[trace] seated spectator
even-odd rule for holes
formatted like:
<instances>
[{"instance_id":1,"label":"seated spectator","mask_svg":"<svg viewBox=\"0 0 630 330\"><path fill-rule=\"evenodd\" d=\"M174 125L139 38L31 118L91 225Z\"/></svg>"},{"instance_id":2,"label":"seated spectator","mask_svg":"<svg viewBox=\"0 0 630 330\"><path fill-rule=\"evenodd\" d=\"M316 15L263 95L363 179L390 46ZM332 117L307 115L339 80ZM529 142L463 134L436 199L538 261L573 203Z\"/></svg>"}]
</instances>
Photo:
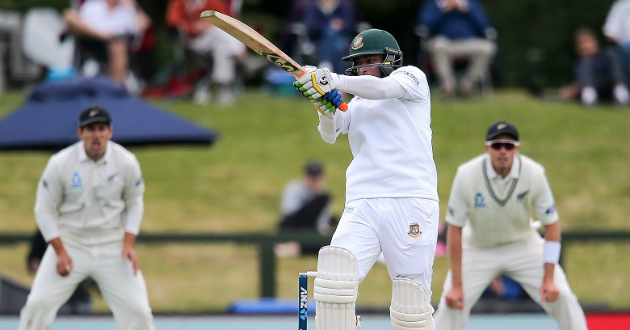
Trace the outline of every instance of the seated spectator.
<instances>
[{"instance_id":1,"label":"seated spectator","mask_svg":"<svg viewBox=\"0 0 630 330\"><path fill-rule=\"evenodd\" d=\"M355 22L355 11L352 3L347 0L317 0L310 5L306 10L305 19L309 39L316 47L319 60L318 67L327 67L335 72L344 72L348 65L341 59L348 53L348 45L354 36Z\"/></svg>"},{"instance_id":2,"label":"seated spectator","mask_svg":"<svg viewBox=\"0 0 630 330\"><path fill-rule=\"evenodd\" d=\"M199 104L206 104L211 100L210 82L217 85L218 96L217 100L219 104L229 104L235 100L235 88L237 59L246 54L246 46L219 28L200 18L202 12L208 10L215 10L230 16L235 16L231 1L217 0L172 0L168 6L166 19L168 26L177 30L186 38L186 47L195 54L201 65L205 67L210 73L209 81L204 80L194 88L194 101Z\"/></svg>"},{"instance_id":3,"label":"seated spectator","mask_svg":"<svg viewBox=\"0 0 630 330\"><path fill-rule=\"evenodd\" d=\"M630 96L624 78L621 60L616 52L609 48L604 49L600 49L597 38L593 31L586 28L579 28L574 35L575 48L579 57L574 69L574 81L571 85L564 87L560 90L560 97L564 100L570 100L577 99L587 106L591 106L596 104L600 101L613 101L619 104L628 104L630 101Z\"/></svg>"},{"instance_id":4,"label":"seated spectator","mask_svg":"<svg viewBox=\"0 0 630 330\"><path fill-rule=\"evenodd\" d=\"M491 39L496 38L496 32L492 27L488 18L479 1L475 0L427 0L421 8L418 18L418 25L427 32L430 39L428 47L438 78L443 96L447 98L453 96L457 88L463 97L471 96L475 83L481 80L487 72L496 51L495 43ZM458 85L453 70L453 62L462 58L468 59L467 69Z\"/></svg>"},{"instance_id":5,"label":"seated spectator","mask_svg":"<svg viewBox=\"0 0 630 330\"><path fill-rule=\"evenodd\" d=\"M303 177L301 180L293 180L288 183L282 192L281 203L281 211L282 217L279 226L280 233L284 233L310 231L326 236L332 233L335 218L330 211L330 195L324 188L324 174L322 164L316 161L311 161L305 165ZM321 246L319 245L300 246L298 250L291 254L308 253L317 254ZM276 251L281 255L286 251L296 246L296 242L291 244L277 246Z\"/></svg>"},{"instance_id":6,"label":"seated spectator","mask_svg":"<svg viewBox=\"0 0 630 330\"><path fill-rule=\"evenodd\" d=\"M308 64L315 64L305 58L308 57L314 52L315 48L308 40L308 36L306 32L306 19L305 19L307 10L314 4L315 0L293 0L292 5L281 32L278 42L278 47L284 52L299 63Z\"/></svg>"},{"instance_id":7,"label":"seated spectator","mask_svg":"<svg viewBox=\"0 0 630 330\"><path fill-rule=\"evenodd\" d=\"M107 63L107 71L113 80L125 85L129 64L129 46L132 38L139 35L148 28L151 22L147 15L141 10L134 0L87 0L77 9L70 9L65 12L64 17L70 31L77 35L77 42L85 51L93 54Z\"/></svg>"},{"instance_id":8,"label":"seated spectator","mask_svg":"<svg viewBox=\"0 0 630 330\"><path fill-rule=\"evenodd\" d=\"M630 81L630 0L618 0L613 3L607 16L603 29L604 35L616 44L622 55L626 71L626 81Z\"/></svg>"}]
</instances>

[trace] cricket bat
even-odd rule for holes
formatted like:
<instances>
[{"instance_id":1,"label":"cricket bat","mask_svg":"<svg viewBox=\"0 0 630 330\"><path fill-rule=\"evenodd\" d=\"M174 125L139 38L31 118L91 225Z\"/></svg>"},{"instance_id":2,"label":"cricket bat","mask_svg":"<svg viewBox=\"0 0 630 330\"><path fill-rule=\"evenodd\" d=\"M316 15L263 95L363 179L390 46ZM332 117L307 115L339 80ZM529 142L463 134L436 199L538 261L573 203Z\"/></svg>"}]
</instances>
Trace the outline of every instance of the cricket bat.
<instances>
[{"instance_id":1,"label":"cricket bat","mask_svg":"<svg viewBox=\"0 0 630 330\"><path fill-rule=\"evenodd\" d=\"M217 11L205 11L201 13L201 18L211 23L240 41L257 53L263 56L280 68L297 78L303 76L306 72L305 68L300 65L287 55L271 42L253 29L239 20L227 15L221 13ZM347 110L347 105L345 102L338 108L343 111Z\"/></svg>"}]
</instances>

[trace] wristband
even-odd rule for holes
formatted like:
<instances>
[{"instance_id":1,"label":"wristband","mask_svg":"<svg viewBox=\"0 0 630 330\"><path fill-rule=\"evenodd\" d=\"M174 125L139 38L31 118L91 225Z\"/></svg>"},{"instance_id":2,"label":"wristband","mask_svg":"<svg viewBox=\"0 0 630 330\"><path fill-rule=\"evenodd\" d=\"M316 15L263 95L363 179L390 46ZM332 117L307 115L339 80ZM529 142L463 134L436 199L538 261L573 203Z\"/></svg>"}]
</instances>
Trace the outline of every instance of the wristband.
<instances>
[{"instance_id":1,"label":"wristband","mask_svg":"<svg viewBox=\"0 0 630 330\"><path fill-rule=\"evenodd\" d=\"M559 262L560 256L561 245L560 242L556 241L545 241L543 248L543 259L544 263L548 263L555 264Z\"/></svg>"}]
</instances>

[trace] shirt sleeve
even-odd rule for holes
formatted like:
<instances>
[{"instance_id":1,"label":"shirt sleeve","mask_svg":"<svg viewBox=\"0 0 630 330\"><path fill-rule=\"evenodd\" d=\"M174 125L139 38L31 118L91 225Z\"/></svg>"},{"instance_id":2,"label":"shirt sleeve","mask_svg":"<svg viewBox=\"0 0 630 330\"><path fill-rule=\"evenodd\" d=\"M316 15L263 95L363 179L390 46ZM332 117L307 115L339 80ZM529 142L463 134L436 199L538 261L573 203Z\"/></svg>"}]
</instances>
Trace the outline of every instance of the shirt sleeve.
<instances>
[{"instance_id":1,"label":"shirt sleeve","mask_svg":"<svg viewBox=\"0 0 630 330\"><path fill-rule=\"evenodd\" d=\"M400 98L410 100L417 100L423 103L429 101L430 96L430 92L426 76L420 69L412 66L405 66L393 71L389 78L396 80L402 87L405 91L405 96Z\"/></svg>"},{"instance_id":2,"label":"shirt sleeve","mask_svg":"<svg viewBox=\"0 0 630 330\"><path fill-rule=\"evenodd\" d=\"M465 198L462 192L459 181L460 181L461 174L458 172L455 177L453 183L450 194L449 199L447 211L445 219L450 224L459 227L463 227L466 221L469 207L468 202Z\"/></svg>"},{"instance_id":3,"label":"shirt sleeve","mask_svg":"<svg viewBox=\"0 0 630 330\"><path fill-rule=\"evenodd\" d=\"M542 224L547 225L551 224L557 221L559 218L555 205L555 203L551 189L546 176L543 175L542 181L538 196L534 196L533 205L534 211Z\"/></svg>"},{"instance_id":4,"label":"shirt sleeve","mask_svg":"<svg viewBox=\"0 0 630 330\"><path fill-rule=\"evenodd\" d=\"M139 233L143 215L144 209L143 197L145 189L145 184L142 175L139 163L135 157L133 157L133 162L128 167L128 174L126 178L125 187L123 193L123 199L125 203L125 211L123 214L123 222L125 225L125 231L136 235Z\"/></svg>"},{"instance_id":5,"label":"shirt sleeve","mask_svg":"<svg viewBox=\"0 0 630 330\"><path fill-rule=\"evenodd\" d=\"M361 76L349 76L335 74L331 75L336 84L337 89L365 99L377 100L381 99L402 98L406 96L406 91L397 80L390 78L392 77L379 78L367 75Z\"/></svg>"},{"instance_id":6,"label":"shirt sleeve","mask_svg":"<svg viewBox=\"0 0 630 330\"><path fill-rule=\"evenodd\" d=\"M63 184L62 174L53 157L49 161L43 173L38 185L36 196L36 202L34 210L37 224L46 242L48 242L53 239L59 237L58 220L58 209L62 202L64 189Z\"/></svg>"}]
</instances>

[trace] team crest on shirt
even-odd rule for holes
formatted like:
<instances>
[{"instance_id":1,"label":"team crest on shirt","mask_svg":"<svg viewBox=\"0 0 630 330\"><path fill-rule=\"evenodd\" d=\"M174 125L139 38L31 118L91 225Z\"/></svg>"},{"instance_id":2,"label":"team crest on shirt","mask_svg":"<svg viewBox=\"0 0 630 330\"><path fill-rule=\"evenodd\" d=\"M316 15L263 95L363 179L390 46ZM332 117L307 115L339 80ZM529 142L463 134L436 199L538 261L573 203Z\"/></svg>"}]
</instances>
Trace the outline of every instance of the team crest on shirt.
<instances>
[{"instance_id":1,"label":"team crest on shirt","mask_svg":"<svg viewBox=\"0 0 630 330\"><path fill-rule=\"evenodd\" d=\"M80 189L83 188L82 180L80 174L79 176L79 172L75 172L72 177L71 181L71 185L70 188Z\"/></svg>"},{"instance_id":2,"label":"team crest on shirt","mask_svg":"<svg viewBox=\"0 0 630 330\"><path fill-rule=\"evenodd\" d=\"M410 223L409 226L409 230L408 235L415 238L420 236L422 233L420 230L419 224L417 223Z\"/></svg>"},{"instance_id":3,"label":"team crest on shirt","mask_svg":"<svg viewBox=\"0 0 630 330\"><path fill-rule=\"evenodd\" d=\"M484 208L486 207L485 200L482 194L478 192L475 196L475 202L474 207L477 208Z\"/></svg>"}]
</instances>

